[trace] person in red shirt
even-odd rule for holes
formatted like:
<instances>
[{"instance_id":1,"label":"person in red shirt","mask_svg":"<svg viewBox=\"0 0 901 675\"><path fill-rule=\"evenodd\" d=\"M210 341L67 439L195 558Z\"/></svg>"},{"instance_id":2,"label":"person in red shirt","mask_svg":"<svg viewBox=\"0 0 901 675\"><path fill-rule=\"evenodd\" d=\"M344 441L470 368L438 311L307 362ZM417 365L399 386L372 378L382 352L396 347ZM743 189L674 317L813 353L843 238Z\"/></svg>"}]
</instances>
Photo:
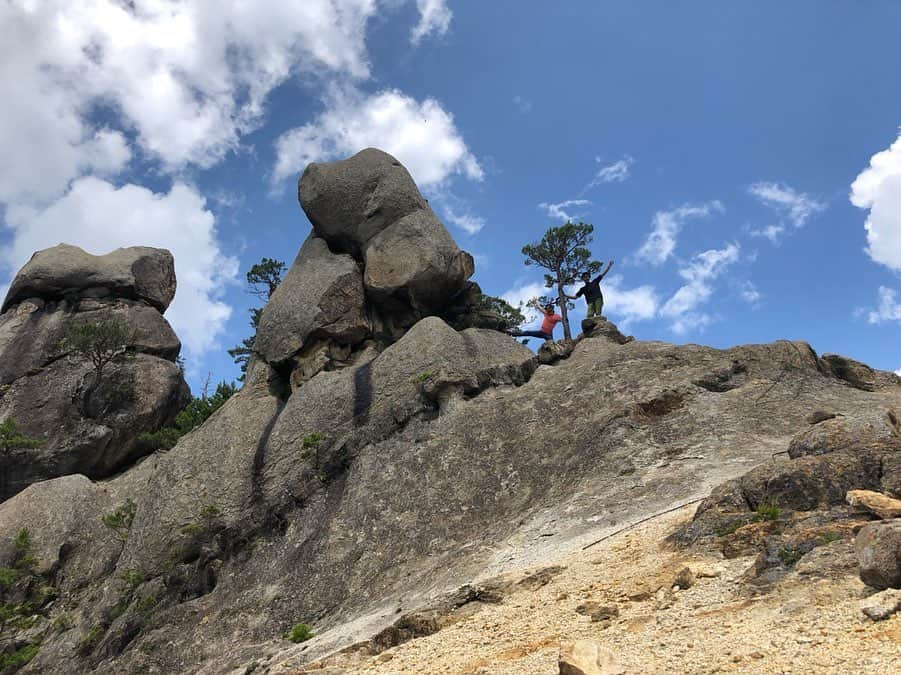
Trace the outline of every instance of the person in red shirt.
<instances>
[{"instance_id":1,"label":"person in red shirt","mask_svg":"<svg viewBox=\"0 0 901 675\"><path fill-rule=\"evenodd\" d=\"M535 298L527 304L533 306L541 312L544 316L540 330L526 330L528 331L515 330L507 331L511 336L518 337L522 336L529 337L535 337L547 340L553 340L553 331L556 325L562 321L562 316L554 312L554 305L550 303L542 307Z\"/></svg>"}]
</instances>

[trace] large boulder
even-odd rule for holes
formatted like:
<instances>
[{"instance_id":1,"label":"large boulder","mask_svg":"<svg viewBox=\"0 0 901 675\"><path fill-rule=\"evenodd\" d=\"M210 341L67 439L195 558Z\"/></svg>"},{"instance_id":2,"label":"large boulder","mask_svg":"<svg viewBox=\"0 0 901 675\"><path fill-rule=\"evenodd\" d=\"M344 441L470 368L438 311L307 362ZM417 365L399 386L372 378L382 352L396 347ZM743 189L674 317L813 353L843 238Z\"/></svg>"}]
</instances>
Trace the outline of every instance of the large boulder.
<instances>
[{"instance_id":1,"label":"large boulder","mask_svg":"<svg viewBox=\"0 0 901 675\"><path fill-rule=\"evenodd\" d=\"M901 588L901 519L885 521L869 524L860 530L855 541L855 546L858 556L860 578L866 584L878 589Z\"/></svg>"},{"instance_id":2,"label":"large boulder","mask_svg":"<svg viewBox=\"0 0 901 675\"><path fill-rule=\"evenodd\" d=\"M392 224L370 240L365 250L365 272L364 281L367 291L376 303L386 304L393 298L404 300L414 309L424 313L439 310L461 291L464 283L475 271L472 256L459 249L431 209L424 209L408 215Z\"/></svg>"},{"instance_id":3,"label":"large boulder","mask_svg":"<svg viewBox=\"0 0 901 675\"><path fill-rule=\"evenodd\" d=\"M311 163L305 169L298 183L298 199L315 230L339 251L351 253L359 258L369 240L393 223L414 212L429 208L407 170L393 156L374 148L368 148L345 160L327 163Z\"/></svg>"},{"instance_id":4,"label":"large boulder","mask_svg":"<svg viewBox=\"0 0 901 675\"><path fill-rule=\"evenodd\" d=\"M892 451L901 450L901 427L896 413L893 409L856 412L851 415L839 415L817 422L793 437L788 449L789 457L796 458L804 456L825 454L837 451L852 450Z\"/></svg>"},{"instance_id":5,"label":"large boulder","mask_svg":"<svg viewBox=\"0 0 901 675\"><path fill-rule=\"evenodd\" d=\"M161 312L170 303L175 287L172 258L169 251L139 247L119 250L105 256L92 256L73 246L62 245L37 253L16 277L7 299L6 309L0 316L0 420L12 420L24 436L38 443L7 444L2 458L3 470L0 474L0 500L7 498L36 481L74 473L101 478L120 470L150 449L134 442L137 436L170 424L190 399L190 392L176 361L182 345ZM128 350L104 368L100 378L85 355L74 352L66 339L73 325L117 325L124 328L123 346Z\"/></svg>"},{"instance_id":6,"label":"large boulder","mask_svg":"<svg viewBox=\"0 0 901 675\"><path fill-rule=\"evenodd\" d=\"M366 336L370 329L365 310L364 293L360 270L351 255L332 253L324 239L312 234L302 246L292 266L264 309L253 347L268 363L279 364L295 356L313 339L329 339L342 344L356 344Z\"/></svg>"},{"instance_id":7,"label":"large boulder","mask_svg":"<svg viewBox=\"0 0 901 675\"><path fill-rule=\"evenodd\" d=\"M175 295L176 283L173 257L168 250L146 247L119 248L105 255L94 256L78 247L66 244L60 244L54 247L36 252L14 278L2 307L3 312L18 302L30 298L56 300L78 297L116 297L144 300L162 312L168 307Z\"/></svg>"},{"instance_id":8,"label":"large boulder","mask_svg":"<svg viewBox=\"0 0 901 675\"><path fill-rule=\"evenodd\" d=\"M310 164L300 178L298 192L300 202L318 235L325 239L334 251L348 253L364 265L364 284L370 301L395 315L406 307L413 315L405 322L408 326L426 314L437 314L467 288L466 282L474 270L472 257L459 249L420 193L406 169L394 157L370 147L345 160L322 164Z\"/></svg>"}]
</instances>

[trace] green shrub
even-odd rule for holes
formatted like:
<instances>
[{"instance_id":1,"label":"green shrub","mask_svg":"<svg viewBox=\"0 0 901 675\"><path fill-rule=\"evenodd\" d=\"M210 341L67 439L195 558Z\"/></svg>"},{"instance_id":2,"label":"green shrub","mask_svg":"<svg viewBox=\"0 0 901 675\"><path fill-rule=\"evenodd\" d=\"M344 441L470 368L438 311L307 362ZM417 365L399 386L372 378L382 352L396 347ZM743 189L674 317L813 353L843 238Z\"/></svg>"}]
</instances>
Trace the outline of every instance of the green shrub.
<instances>
[{"instance_id":1,"label":"green shrub","mask_svg":"<svg viewBox=\"0 0 901 675\"><path fill-rule=\"evenodd\" d=\"M75 625L75 620L72 614L68 612L63 612L54 618L51 624L52 629L58 632L64 632L74 627Z\"/></svg>"},{"instance_id":2,"label":"green shrub","mask_svg":"<svg viewBox=\"0 0 901 675\"><path fill-rule=\"evenodd\" d=\"M792 567L803 557L804 552L794 547L786 546L779 551L779 558L786 567Z\"/></svg>"},{"instance_id":3,"label":"green shrub","mask_svg":"<svg viewBox=\"0 0 901 675\"><path fill-rule=\"evenodd\" d=\"M822 539L825 544L829 544L842 539L841 533L829 531L822 534Z\"/></svg>"},{"instance_id":4,"label":"green shrub","mask_svg":"<svg viewBox=\"0 0 901 675\"><path fill-rule=\"evenodd\" d=\"M142 454L148 454L160 450L168 450L175 446L182 433L178 430L170 427L166 427L153 432L144 432L138 435L132 443L132 448Z\"/></svg>"},{"instance_id":5,"label":"green shrub","mask_svg":"<svg viewBox=\"0 0 901 675\"><path fill-rule=\"evenodd\" d=\"M10 451L14 450L36 448L41 446L42 444L39 440L31 438L22 434L15 420L10 417L0 422L0 451Z\"/></svg>"},{"instance_id":6,"label":"green shrub","mask_svg":"<svg viewBox=\"0 0 901 675\"><path fill-rule=\"evenodd\" d=\"M30 662L36 656L40 649L40 642L37 641L12 652L0 654L0 675L7 675L15 672Z\"/></svg>"},{"instance_id":7,"label":"green shrub","mask_svg":"<svg viewBox=\"0 0 901 675\"><path fill-rule=\"evenodd\" d=\"M101 519L104 525L111 529L115 532L122 542L126 541L136 513L136 503L129 497L123 504L116 508L113 512L103 515Z\"/></svg>"},{"instance_id":8,"label":"green shrub","mask_svg":"<svg viewBox=\"0 0 901 675\"><path fill-rule=\"evenodd\" d=\"M123 582L125 586L126 593L132 593L145 579L143 573L136 569L127 569L120 572L118 576L119 580Z\"/></svg>"},{"instance_id":9,"label":"green shrub","mask_svg":"<svg viewBox=\"0 0 901 675\"><path fill-rule=\"evenodd\" d=\"M4 567L0 567L0 591L5 590L13 586L18 580L22 578L23 574L21 570Z\"/></svg>"},{"instance_id":10,"label":"green shrub","mask_svg":"<svg viewBox=\"0 0 901 675\"><path fill-rule=\"evenodd\" d=\"M96 624L81 638L76 646L77 653L83 656L89 655L101 641L107 629L103 624Z\"/></svg>"},{"instance_id":11,"label":"green shrub","mask_svg":"<svg viewBox=\"0 0 901 675\"><path fill-rule=\"evenodd\" d=\"M313 627L305 623L301 622L293 625L289 631L285 633L284 637L289 640L295 643L300 643L308 640L314 637Z\"/></svg>"},{"instance_id":12,"label":"green shrub","mask_svg":"<svg viewBox=\"0 0 901 675\"><path fill-rule=\"evenodd\" d=\"M13 567L26 573L31 573L38 562L33 555L31 537L29 530L24 527L17 532L14 542L14 558Z\"/></svg>"},{"instance_id":13,"label":"green shrub","mask_svg":"<svg viewBox=\"0 0 901 675\"><path fill-rule=\"evenodd\" d=\"M320 433L314 432L303 437L301 441L301 448L304 450L317 450L321 444L325 439L324 435Z\"/></svg>"},{"instance_id":14,"label":"green shrub","mask_svg":"<svg viewBox=\"0 0 901 675\"><path fill-rule=\"evenodd\" d=\"M765 502L757 506L756 515L754 519L757 522L765 520L770 521L778 520L781 515L781 509L775 502Z\"/></svg>"}]
</instances>

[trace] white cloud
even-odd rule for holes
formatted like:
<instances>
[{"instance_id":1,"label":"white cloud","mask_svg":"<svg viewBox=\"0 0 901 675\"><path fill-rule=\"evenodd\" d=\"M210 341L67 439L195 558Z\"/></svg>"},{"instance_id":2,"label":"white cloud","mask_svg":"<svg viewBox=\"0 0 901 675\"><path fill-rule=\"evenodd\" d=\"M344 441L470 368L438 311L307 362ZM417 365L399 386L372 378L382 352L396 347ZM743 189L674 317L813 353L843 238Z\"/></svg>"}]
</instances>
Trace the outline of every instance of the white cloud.
<instances>
[{"instance_id":1,"label":"white cloud","mask_svg":"<svg viewBox=\"0 0 901 675\"><path fill-rule=\"evenodd\" d=\"M653 219L653 229L637 252L636 257L641 260L656 266L662 264L672 256L675 250L677 242L677 237L685 223L692 219L707 217L714 213L721 213L725 210L721 202L716 200L696 205L686 204L674 210L656 212Z\"/></svg>"},{"instance_id":2,"label":"white cloud","mask_svg":"<svg viewBox=\"0 0 901 675\"><path fill-rule=\"evenodd\" d=\"M526 318L526 321L522 327L527 329L536 328L540 325L541 314L533 308L525 305L529 300L549 293L551 291L542 283L530 283L527 284L515 286L502 294L500 297L514 307L519 307Z\"/></svg>"},{"instance_id":3,"label":"white cloud","mask_svg":"<svg viewBox=\"0 0 901 675\"><path fill-rule=\"evenodd\" d=\"M780 245L783 236L786 230L785 226L781 224L777 225L771 225L758 229L751 229L749 232L751 236L758 237L764 237L770 240L776 246Z\"/></svg>"},{"instance_id":4,"label":"white cloud","mask_svg":"<svg viewBox=\"0 0 901 675\"><path fill-rule=\"evenodd\" d=\"M333 74L362 79L370 74L365 47L366 24L376 10L376 0L196 0L137 0L128 3L117 0L47 0L43 2L0 2L3 39L0 43L0 97L5 103L0 125L0 146L5 152L0 174L0 200L50 199L64 192L69 181L88 171L122 166L124 138L94 127L92 112L99 106L115 115L121 130L133 134L144 153L172 170L191 164L207 167L220 161L259 120L268 93L294 73Z\"/></svg>"},{"instance_id":5,"label":"white cloud","mask_svg":"<svg viewBox=\"0 0 901 675\"><path fill-rule=\"evenodd\" d=\"M858 175L851 187L850 201L857 207L869 210L865 225L868 244L867 253L876 262L884 265L895 271L901 271L901 134L898 139L887 149L872 156L869 166Z\"/></svg>"},{"instance_id":6,"label":"white cloud","mask_svg":"<svg viewBox=\"0 0 901 675\"><path fill-rule=\"evenodd\" d=\"M736 244L730 244L722 249L713 249L695 255L689 264L680 270L679 275L687 282L675 292L660 309L660 315L672 319L671 328L676 334L683 334L692 330L701 330L714 320L711 316L698 310L704 304L709 301L714 291L712 283L718 277L731 265L739 260L740 247Z\"/></svg>"},{"instance_id":7,"label":"white cloud","mask_svg":"<svg viewBox=\"0 0 901 675\"><path fill-rule=\"evenodd\" d=\"M91 254L104 254L118 247L137 245L155 246L169 249L174 254L178 286L176 297L166 314L190 354L196 356L213 347L232 309L220 300L225 285L236 282L238 260L224 254L216 240L214 217L207 208L203 197L188 185L176 183L168 193L156 193L137 185L118 187L96 177L85 177L75 181L67 194L48 206L41 208L18 206L10 207L7 213L7 224L14 234L13 241L0 249L0 262L11 273L26 263L34 251L64 242L80 246Z\"/></svg>"},{"instance_id":8,"label":"white cloud","mask_svg":"<svg viewBox=\"0 0 901 675\"><path fill-rule=\"evenodd\" d=\"M803 227L810 218L816 214L826 210L827 204L818 200L807 194L799 192L787 185L773 182L758 182L748 187L748 192L764 204L784 217L796 228ZM752 235L765 237L777 245L786 232L786 228L782 222L759 230L751 231Z\"/></svg>"},{"instance_id":9,"label":"white cloud","mask_svg":"<svg viewBox=\"0 0 901 675\"><path fill-rule=\"evenodd\" d=\"M893 372L900 377L901 377L901 369L899 369L895 371Z\"/></svg>"},{"instance_id":10,"label":"white cloud","mask_svg":"<svg viewBox=\"0 0 901 675\"><path fill-rule=\"evenodd\" d=\"M411 41L415 46L425 37L430 34L443 35L448 31L453 14L451 10L447 7L446 0L416 0L420 16L419 20L412 30Z\"/></svg>"},{"instance_id":11,"label":"white cloud","mask_svg":"<svg viewBox=\"0 0 901 675\"><path fill-rule=\"evenodd\" d=\"M584 192L592 188L605 183L622 182L628 179L630 175L631 167L635 161L631 156L626 155L621 159L611 164L605 165L600 167L591 181L582 192ZM600 162L599 157L596 161Z\"/></svg>"},{"instance_id":12,"label":"white cloud","mask_svg":"<svg viewBox=\"0 0 901 675\"><path fill-rule=\"evenodd\" d=\"M483 177L482 168L463 140L451 115L434 98L419 102L397 90L387 90L366 96L352 89L333 88L326 97L326 110L313 122L286 132L276 142L277 159L272 181L277 184L290 176L296 176L309 162L328 160L353 154L367 147L377 147L391 154L404 164L421 187L437 186L456 173L479 182Z\"/></svg>"},{"instance_id":13,"label":"white cloud","mask_svg":"<svg viewBox=\"0 0 901 675\"><path fill-rule=\"evenodd\" d=\"M744 281L739 288L739 292L742 299L753 306L758 306L763 297L762 294L753 283L749 281Z\"/></svg>"},{"instance_id":14,"label":"white cloud","mask_svg":"<svg viewBox=\"0 0 901 675\"><path fill-rule=\"evenodd\" d=\"M880 287L878 291L879 303L876 309L869 312L868 317L869 323L876 324L891 321L901 321L901 304L898 303L896 292L892 289L885 287Z\"/></svg>"},{"instance_id":15,"label":"white cloud","mask_svg":"<svg viewBox=\"0 0 901 675\"><path fill-rule=\"evenodd\" d=\"M533 102L519 95L517 95L512 98L514 104L519 111L523 114L528 114L531 110L533 106Z\"/></svg>"},{"instance_id":16,"label":"white cloud","mask_svg":"<svg viewBox=\"0 0 901 675\"><path fill-rule=\"evenodd\" d=\"M584 199L575 199L573 200L568 200L558 203L552 203L542 202L537 206L547 212L550 217L565 222L569 222L579 217L579 212L574 211L570 213L572 207L583 207L591 205L592 202Z\"/></svg>"},{"instance_id":17,"label":"white cloud","mask_svg":"<svg viewBox=\"0 0 901 675\"><path fill-rule=\"evenodd\" d=\"M621 275L613 275L605 278L602 288L605 302L604 311L617 318L623 328L634 321L641 320L648 320L654 318L659 308L659 297L653 286L645 285L629 289L623 287L623 279Z\"/></svg>"},{"instance_id":18,"label":"white cloud","mask_svg":"<svg viewBox=\"0 0 901 675\"><path fill-rule=\"evenodd\" d=\"M460 213L445 205L442 210L447 220L456 226L460 228L469 234L475 234L481 230L485 225L485 221L480 217L465 213Z\"/></svg>"}]
</instances>

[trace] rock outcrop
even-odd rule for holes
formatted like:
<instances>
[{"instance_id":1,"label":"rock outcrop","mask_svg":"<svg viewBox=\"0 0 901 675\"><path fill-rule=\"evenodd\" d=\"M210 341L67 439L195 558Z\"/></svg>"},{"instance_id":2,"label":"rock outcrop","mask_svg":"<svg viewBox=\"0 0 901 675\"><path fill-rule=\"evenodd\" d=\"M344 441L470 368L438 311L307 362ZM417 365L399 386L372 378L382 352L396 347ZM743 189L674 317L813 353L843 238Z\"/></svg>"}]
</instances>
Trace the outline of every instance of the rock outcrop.
<instances>
[{"instance_id":1,"label":"rock outcrop","mask_svg":"<svg viewBox=\"0 0 901 675\"><path fill-rule=\"evenodd\" d=\"M263 311L255 343L255 353L297 387L320 371L351 366L373 341L379 349L401 337L413 324L427 316L440 316L458 327L494 327L495 317L487 316L476 307L480 293L477 285L468 281L474 270L472 257L460 249L423 198L406 169L389 154L370 148L342 161L309 165L299 180L298 199L314 227L285 278Z\"/></svg>"},{"instance_id":2,"label":"rock outcrop","mask_svg":"<svg viewBox=\"0 0 901 675\"><path fill-rule=\"evenodd\" d=\"M405 170L383 153L367 151L349 161L311 167L302 178L299 193L315 227L288 276L265 310L244 388L167 453L158 453L101 484L70 475L36 484L0 505L2 565L22 554L13 533L29 530L42 583L55 585L56 601L38 606L44 621L62 627L46 633L29 667L35 672L289 672L364 642L369 653L437 629L424 609L452 595L454 608L496 601L481 581L593 543L649 516L696 500L726 481L699 517L734 508L748 524L777 497L787 509L845 508L844 532L863 525L844 503L847 488L889 491L890 449L840 450L773 463L818 410L850 418L859 410L889 411L901 404L901 382L875 370L871 388L856 386L802 343L784 342L719 349L630 340L608 322L593 321L566 359L545 367L525 348L504 334L475 326L462 330L453 316L477 315L466 256L447 242ZM314 626L315 638L296 646L282 636L300 622ZM422 263L423 275L393 276L391 250L406 273ZM45 516L73 502L72 513L51 526ZM805 533L813 525L800 510L793 517ZM665 577L669 588L682 563ZM766 549L765 564L780 551Z\"/></svg>"},{"instance_id":3,"label":"rock outcrop","mask_svg":"<svg viewBox=\"0 0 901 675\"><path fill-rule=\"evenodd\" d=\"M139 247L117 250L105 256L92 256L74 246L62 245L36 253L12 282L0 321L0 419L13 420L24 436L39 443L38 447L7 447L1 460L4 468L0 474L0 501L39 480L78 472L96 478L110 475L134 461L140 454L133 441L141 432L152 431L168 424L189 399L189 391L176 362L181 344L162 314L175 294L174 260L168 251ZM87 357L74 351L66 339L73 327L115 325L125 329L126 358L116 359L106 365L101 379Z\"/></svg>"}]
</instances>

